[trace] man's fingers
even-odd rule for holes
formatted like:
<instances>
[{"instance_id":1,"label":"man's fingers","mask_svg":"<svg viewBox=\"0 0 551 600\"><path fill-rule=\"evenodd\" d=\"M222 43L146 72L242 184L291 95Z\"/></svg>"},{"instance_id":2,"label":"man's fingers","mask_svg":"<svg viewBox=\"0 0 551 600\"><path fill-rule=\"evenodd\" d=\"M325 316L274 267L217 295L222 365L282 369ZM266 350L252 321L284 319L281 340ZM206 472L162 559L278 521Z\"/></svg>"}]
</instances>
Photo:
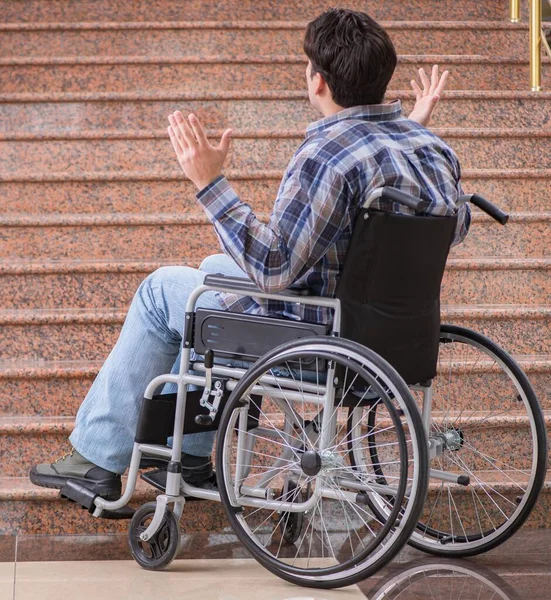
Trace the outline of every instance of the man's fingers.
<instances>
[{"instance_id":1,"label":"man's fingers","mask_svg":"<svg viewBox=\"0 0 551 600\"><path fill-rule=\"evenodd\" d=\"M188 145L180 129L176 120L175 116L173 114L169 116L169 122L171 126L172 131L181 147L184 151L188 149Z\"/></svg>"},{"instance_id":2,"label":"man's fingers","mask_svg":"<svg viewBox=\"0 0 551 600\"><path fill-rule=\"evenodd\" d=\"M183 157L184 153L184 151L179 142L176 135L171 125L167 128L169 135L170 139L177 156L179 158Z\"/></svg>"},{"instance_id":3,"label":"man's fingers","mask_svg":"<svg viewBox=\"0 0 551 600\"><path fill-rule=\"evenodd\" d=\"M202 125L198 118L195 115L191 114L189 116L189 122L195 136L200 145L207 145L208 141L206 134Z\"/></svg>"},{"instance_id":4,"label":"man's fingers","mask_svg":"<svg viewBox=\"0 0 551 600\"><path fill-rule=\"evenodd\" d=\"M432 68L431 75L430 94L434 93L438 85L439 79L438 74L439 76L439 69L438 65L434 65Z\"/></svg>"},{"instance_id":5,"label":"man's fingers","mask_svg":"<svg viewBox=\"0 0 551 600\"><path fill-rule=\"evenodd\" d=\"M420 100L422 98L423 94L423 93L421 89L415 80L411 80L411 86L416 95L416 100Z\"/></svg>"},{"instance_id":6,"label":"man's fingers","mask_svg":"<svg viewBox=\"0 0 551 600\"><path fill-rule=\"evenodd\" d=\"M429 92L430 88L430 82L424 68L420 68L419 70L419 74L423 88L423 94L425 95Z\"/></svg>"},{"instance_id":7,"label":"man's fingers","mask_svg":"<svg viewBox=\"0 0 551 600\"><path fill-rule=\"evenodd\" d=\"M176 122L181 133L188 147L192 148L197 146L197 140L190 126L186 120L180 112L176 110L175 116Z\"/></svg>"},{"instance_id":8,"label":"man's fingers","mask_svg":"<svg viewBox=\"0 0 551 600\"><path fill-rule=\"evenodd\" d=\"M435 94L440 96L443 92L445 88L449 75L449 70L448 72L447 70L443 72L438 85L435 90Z\"/></svg>"},{"instance_id":9,"label":"man's fingers","mask_svg":"<svg viewBox=\"0 0 551 600\"><path fill-rule=\"evenodd\" d=\"M216 149L224 152L225 155L228 152L231 140L232 129L227 129L223 134L219 145Z\"/></svg>"}]
</instances>

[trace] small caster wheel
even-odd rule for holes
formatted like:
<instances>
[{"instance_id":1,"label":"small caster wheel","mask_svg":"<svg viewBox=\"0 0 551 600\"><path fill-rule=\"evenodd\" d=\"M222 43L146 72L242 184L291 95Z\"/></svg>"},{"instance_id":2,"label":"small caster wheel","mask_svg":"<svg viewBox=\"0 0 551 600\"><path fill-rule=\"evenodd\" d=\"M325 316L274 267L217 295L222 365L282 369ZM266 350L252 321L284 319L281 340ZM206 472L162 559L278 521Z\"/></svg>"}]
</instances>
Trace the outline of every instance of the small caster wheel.
<instances>
[{"instance_id":1,"label":"small caster wheel","mask_svg":"<svg viewBox=\"0 0 551 600\"><path fill-rule=\"evenodd\" d=\"M294 544L299 538L302 531L304 518L303 513L293 512L285 512L281 514L280 527L283 539L287 544ZM288 490L285 496L284 500L287 501L300 503L304 501L302 490L297 488L296 482L289 481L288 486Z\"/></svg>"},{"instance_id":2,"label":"small caster wheel","mask_svg":"<svg viewBox=\"0 0 551 600\"><path fill-rule=\"evenodd\" d=\"M149 570L161 570L167 567L175 558L179 550L181 539L179 525L173 512L167 508L160 528L151 539L144 541L140 540L140 535L147 529L153 518L156 507L156 502L149 502L140 507L132 517L128 533L129 544L131 553L136 562L143 568Z\"/></svg>"}]
</instances>

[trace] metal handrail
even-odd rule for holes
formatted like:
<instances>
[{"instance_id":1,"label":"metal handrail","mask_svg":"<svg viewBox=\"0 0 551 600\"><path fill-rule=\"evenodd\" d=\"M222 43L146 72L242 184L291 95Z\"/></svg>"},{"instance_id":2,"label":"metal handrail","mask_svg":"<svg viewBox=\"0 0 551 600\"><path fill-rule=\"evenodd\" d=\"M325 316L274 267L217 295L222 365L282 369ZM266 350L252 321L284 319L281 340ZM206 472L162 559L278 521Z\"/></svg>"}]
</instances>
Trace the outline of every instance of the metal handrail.
<instances>
[{"instance_id":1,"label":"metal handrail","mask_svg":"<svg viewBox=\"0 0 551 600\"><path fill-rule=\"evenodd\" d=\"M530 8L529 33L530 47L530 83L532 91L541 91L541 74L542 70L541 66L542 44L551 59L551 50L542 30L542 4L541 0L529 0ZM520 0L510 0L510 21L517 24L520 20Z\"/></svg>"}]
</instances>

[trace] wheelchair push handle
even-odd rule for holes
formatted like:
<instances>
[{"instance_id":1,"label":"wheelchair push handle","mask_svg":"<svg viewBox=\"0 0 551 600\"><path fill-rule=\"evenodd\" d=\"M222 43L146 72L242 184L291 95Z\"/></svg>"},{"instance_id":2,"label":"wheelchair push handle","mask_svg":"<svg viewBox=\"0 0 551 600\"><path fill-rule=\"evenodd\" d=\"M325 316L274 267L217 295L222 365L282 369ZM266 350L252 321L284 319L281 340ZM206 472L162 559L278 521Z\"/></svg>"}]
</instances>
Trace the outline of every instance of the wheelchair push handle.
<instances>
[{"instance_id":1,"label":"wheelchair push handle","mask_svg":"<svg viewBox=\"0 0 551 600\"><path fill-rule=\"evenodd\" d=\"M363 206L367 210L375 199L381 198L403 205L417 212L422 201L419 197L412 196L393 187L383 187L373 190Z\"/></svg>"},{"instance_id":2,"label":"wheelchair push handle","mask_svg":"<svg viewBox=\"0 0 551 600\"><path fill-rule=\"evenodd\" d=\"M477 194L470 194L472 195L463 196L460 201L465 197L465 201L469 201L502 225L505 225L509 219L509 215L487 199Z\"/></svg>"},{"instance_id":3,"label":"wheelchair push handle","mask_svg":"<svg viewBox=\"0 0 551 600\"><path fill-rule=\"evenodd\" d=\"M374 200L381 198L395 202L407 207L417 212L422 201L420 198L410 195L395 188L389 187L383 187L374 190L364 204L364 208L368 209ZM468 194L460 197L456 204L460 206L466 202L470 202L476 206L502 225L506 224L509 218L509 215L491 202L478 194Z\"/></svg>"}]
</instances>

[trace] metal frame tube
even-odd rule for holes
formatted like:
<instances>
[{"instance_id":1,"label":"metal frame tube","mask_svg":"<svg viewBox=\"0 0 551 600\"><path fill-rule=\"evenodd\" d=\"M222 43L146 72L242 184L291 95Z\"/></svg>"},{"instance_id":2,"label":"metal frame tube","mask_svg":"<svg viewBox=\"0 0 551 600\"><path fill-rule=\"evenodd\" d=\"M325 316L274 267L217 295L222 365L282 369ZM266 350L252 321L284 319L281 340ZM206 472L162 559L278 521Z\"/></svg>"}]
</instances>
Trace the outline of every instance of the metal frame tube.
<instances>
[{"instance_id":1,"label":"metal frame tube","mask_svg":"<svg viewBox=\"0 0 551 600\"><path fill-rule=\"evenodd\" d=\"M423 389L422 421L425 429L425 433L428 439L430 431L430 420L432 408L433 391L433 387L432 382L429 387L423 387Z\"/></svg>"},{"instance_id":2,"label":"metal frame tube","mask_svg":"<svg viewBox=\"0 0 551 600\"><path fill-rule=\"evenodd\" d=\"M530 7L530 83L532 91L541 91L541 56L542 34L542 11L541 0L530 0Z\"/></svg>"},{"instance_id":3,"label":"metal frame tube","mask_svg":"<svg viewBox=\"0 0 551 600\"><path fill-rule=\"evenodd\" d=\"M511 0L510 3L510 18L511 22L516 23L520 22L520 0Z\"/></svg>"}]
</instances>

